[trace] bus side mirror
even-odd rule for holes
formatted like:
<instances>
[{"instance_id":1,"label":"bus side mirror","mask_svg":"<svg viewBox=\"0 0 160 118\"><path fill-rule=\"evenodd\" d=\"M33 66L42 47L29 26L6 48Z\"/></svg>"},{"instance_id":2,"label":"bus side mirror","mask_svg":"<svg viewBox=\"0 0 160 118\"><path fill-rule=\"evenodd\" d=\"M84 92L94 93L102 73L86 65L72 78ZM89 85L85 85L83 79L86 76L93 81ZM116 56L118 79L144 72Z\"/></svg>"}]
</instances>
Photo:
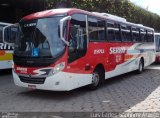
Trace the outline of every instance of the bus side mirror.
<instances>
[{"instance_id":1,"label":"bus side mirror","mask_svg":"<svg viewBox=\"0 0 160 118\"><path fill-rule=\"evenodd\" d=\"M18 32L18 27L15 25L11 25L3 27L3 35L2 33L3 41L4 43L11 46L14 46L15 40L17 36Z\"/></svg>"},{"instance_id":2,"label":"bus side mirror","mask_svg":"<svg viewBox=\"0 0 160 118\"><path fill-rule=\"evenodd\" d=\"M70 20L71 20L71 16L69 16L62 18L60 21L60 39L68 46L69 46L69 42L65 40L64 35L64 31L63 33L64 29L63 31L65 21Z\"/></svg>"}]
</instances>

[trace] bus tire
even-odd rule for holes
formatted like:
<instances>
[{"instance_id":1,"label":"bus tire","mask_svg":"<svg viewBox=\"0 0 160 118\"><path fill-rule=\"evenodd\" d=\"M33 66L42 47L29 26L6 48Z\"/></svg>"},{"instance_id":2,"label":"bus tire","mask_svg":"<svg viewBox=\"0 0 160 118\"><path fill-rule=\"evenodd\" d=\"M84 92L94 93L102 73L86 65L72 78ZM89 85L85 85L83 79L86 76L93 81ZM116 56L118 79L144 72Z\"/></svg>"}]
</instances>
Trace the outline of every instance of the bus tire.
<instances>
[{"instance_id":1,"label":"bus tire","mask_svg":"<svg viewBox=\"0 0 160 118\"><path fill-rule=\"evenodd\" d=\"M139 62L139 64L138 68L137 73L140 74L143 72L144 68L144 62L142 58L141 58Z\"/></svg>"},{"instance_id":2,"label":"bus tire","mask_svg":"<svg viewBox=\"0 0 160 118\"><path fill-rule=\"evenodd\" d=\"M89 88L90 90L94 90L98 88L98 87L104 83L105 77L105 70L102 68L97 68L93 71L92 78L92 82L89 86Z\"/></svg>"}]
</instances>

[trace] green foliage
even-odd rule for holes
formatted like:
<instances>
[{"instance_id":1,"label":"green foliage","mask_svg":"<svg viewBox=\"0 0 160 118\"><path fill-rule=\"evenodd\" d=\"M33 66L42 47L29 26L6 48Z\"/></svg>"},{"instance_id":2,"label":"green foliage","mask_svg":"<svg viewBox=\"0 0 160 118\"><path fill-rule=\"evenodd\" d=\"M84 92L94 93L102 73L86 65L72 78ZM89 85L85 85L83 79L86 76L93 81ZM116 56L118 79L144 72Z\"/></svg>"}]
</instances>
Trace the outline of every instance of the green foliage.
<instances>
[{"instance_id":1,"label":"green foliage","mask_svg":"<svg viewBox=\"0 0 160 118\"><path fill-rule=\"evenodd\" d=\"M127 19L127 21L136 23L146 25L144 26L152 27L156 30L154 31L159 31L160 33L160 16L156 14L150 12L146 10L135 5L129 1L127 0L45 0L46 4L46 9L51 9L55 8L60 5L63 4L67 5L64 7L70 7L77 8L89 11L104 12L123 17Z\"/></svg>"}]
</instances>

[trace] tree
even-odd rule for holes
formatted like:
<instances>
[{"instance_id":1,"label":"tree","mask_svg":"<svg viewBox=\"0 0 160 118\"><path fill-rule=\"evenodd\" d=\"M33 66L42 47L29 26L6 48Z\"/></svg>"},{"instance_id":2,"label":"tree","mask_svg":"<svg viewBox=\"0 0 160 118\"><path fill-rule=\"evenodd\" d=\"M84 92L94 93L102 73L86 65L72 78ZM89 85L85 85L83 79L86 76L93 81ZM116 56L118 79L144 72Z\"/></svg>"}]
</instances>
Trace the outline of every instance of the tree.
<instances>
[{"instance_id":1,"label":"tree","mask_svg":"<svg viewBox=\"0 0 160 118\"><path fill-rule=\"evenodd\" d=\"M61 8L68 8L72 7L81 9L89 11L104 12L108 13L122 17L126 18L127 20L127 21L136 23L145 25L151 27L155 28L156 31L160 31L160 16L156 14L150 12L146 10L135 5L128 0L45 0L46 4L46 9Z\"/></svg>"}]
</instances>

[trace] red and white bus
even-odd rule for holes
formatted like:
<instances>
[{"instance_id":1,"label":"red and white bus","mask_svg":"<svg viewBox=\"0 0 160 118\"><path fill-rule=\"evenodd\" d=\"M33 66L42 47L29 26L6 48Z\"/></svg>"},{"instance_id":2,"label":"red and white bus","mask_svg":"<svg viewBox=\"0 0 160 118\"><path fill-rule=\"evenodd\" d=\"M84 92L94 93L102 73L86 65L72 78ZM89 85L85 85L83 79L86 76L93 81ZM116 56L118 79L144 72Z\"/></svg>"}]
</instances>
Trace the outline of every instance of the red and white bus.
<instances>
[{"instance_id":1,"label":"red and white bus","mask_svg":"<svg viewBox=\"0 0 160 118\"><path fill-rule=\"evenodd\" d=\"M160 33L155 33L155 39L156 53L156 62L160 62Z\"/></svg>"},{"instance_id":2,"label":"red and white bus","mask_svg":"<svg viewBox=\"0 0 160 118\"><path fill-rule=\"evenodd\" d=\"M90 12L78 9L72 8L70 9L56 9L44 11L32 14L25 17L19 22L19 32L15 41L13 59L14 65L13 72L13 76L15 84L19 86L32 88L36 89L60 91L67 91L84 86L89 85L90 88L95 89L106 79L122 74L132 71L137 70L137 72L141 73L145 67L149 65L155 61L154 31L154 29L141 25L128 22L123 18L103 13ZM11 38L4 38L5 42L8 42L5 40L11 40Z\"/></svg>"}]
</instances>

